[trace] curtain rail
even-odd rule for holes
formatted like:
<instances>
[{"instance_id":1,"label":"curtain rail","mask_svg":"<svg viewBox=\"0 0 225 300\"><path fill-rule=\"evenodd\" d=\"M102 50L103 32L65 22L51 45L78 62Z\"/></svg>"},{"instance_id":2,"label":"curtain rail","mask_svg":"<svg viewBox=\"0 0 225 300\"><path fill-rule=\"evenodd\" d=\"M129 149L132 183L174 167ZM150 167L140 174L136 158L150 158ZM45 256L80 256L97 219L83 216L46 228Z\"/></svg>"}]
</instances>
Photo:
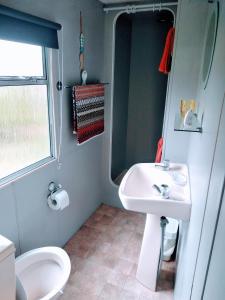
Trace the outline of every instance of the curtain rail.
<instances>
[{"instance_id":1,"label":"curtain rail","mask_svg":"<svg viewBox=\"0 0 225 300\"><path fill-rule=\"evenodd\" d=\"M107 14L108 12L124 10L128 13L134 13L139 10L145 9L159 10L163 9L165 7L173 6L177 6L178 4L178 2L169 2L167 3L161 3L149 4L145 4L129 5L121 6L105 7L104 10Z\"/></svg>"}]
</instances>

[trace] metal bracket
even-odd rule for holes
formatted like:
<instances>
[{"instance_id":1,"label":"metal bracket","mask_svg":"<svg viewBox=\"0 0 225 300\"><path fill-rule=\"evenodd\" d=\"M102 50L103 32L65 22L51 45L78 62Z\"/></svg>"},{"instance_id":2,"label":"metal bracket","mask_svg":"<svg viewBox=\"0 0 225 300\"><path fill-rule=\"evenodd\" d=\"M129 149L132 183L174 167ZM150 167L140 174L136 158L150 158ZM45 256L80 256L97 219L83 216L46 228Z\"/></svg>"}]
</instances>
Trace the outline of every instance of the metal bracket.
<instances>
[{"instance_id":1,"label":"metal bracket","mask_svg":"<svg viewBox=\"0 0 225 300\"><path fill-rule=\"evenodd\" d=\"M169 222L167 218L164 216L162 216L160 220L160 224L162 232L161 235L161 253L160 257L161 261L163 260L164 248L164 242L165 230L166 226Z\"/></svg>"},{"instance_id":2,"label":"metal bracket","mask_svg":"<svg viewBox=\"0 0 225 300\"><path fill-rule=\"evenodd\" d=\"M57 190L62 188L62 185L60 184L56 185L54 182L50 182L48 186L48 190L49 190L51 194L57 191Z\"/></svg>"},{"instance_id":3,"label":"metal bracket","mask_svg":"<svg viewBox=\"0 0 225 300\"><path fill-rule=\"evenodd\" d=\"M134 13L132 14L136 13L137 9L138 8L134 5L130 5L126 8L126 12L127 14L131 14Z\"/></svg>"},{"instance_id":4,"label":"metal bracket","mask_svg":"<svg viewBox=\"0 0 225 300\"><path fill-rule=\"evenodd\" d=\"M62 90L62 82L61 81L57 81L56 86L57 90L60 91Z\"/></svg>"}]
</instances>

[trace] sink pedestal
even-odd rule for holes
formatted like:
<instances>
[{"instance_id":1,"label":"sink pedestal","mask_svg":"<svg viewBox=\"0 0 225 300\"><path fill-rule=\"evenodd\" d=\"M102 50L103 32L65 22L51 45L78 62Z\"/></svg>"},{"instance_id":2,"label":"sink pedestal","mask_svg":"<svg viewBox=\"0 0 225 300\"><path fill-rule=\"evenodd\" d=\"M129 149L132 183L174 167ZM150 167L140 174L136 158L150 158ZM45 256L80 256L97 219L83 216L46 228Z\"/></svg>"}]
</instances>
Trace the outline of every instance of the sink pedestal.
<instances>
[{"instance_id":1,"label":"sink pedestal","mask_svg":"<svg viewBox=\"0 0 225 300\"><path fill-rule=\"evenodd\" d=\"M123 178L119 188L119 196L125 209L148 214L147 215L145 229L139 261L136 278L144 285L154 291L156 290L159 265L160 259L161 237L161 216L164 216L185 221L189 220L191 211L191 204L189 180L188 170L187 165L171 163L170 165L170 169L166 171L157 169L154 163L140 163L132 166ZM165 199L162 196L155 192L154 185L162 186L162 185L170 187L170 197Z\"/></svg>"},{"instance_id":2,"label":"sink pedestal","mask_svg":"<svg viewBox=\"0 0 225 300\"><path fill-rule=\"evenodd\" d=\"M156 291L157 283L158 271L160 259L161 237L160 217L152 214L147 214L146 223L144 233L141 250L139 260L137 272L136 277L143 285L147 287L153 291Z\"/></svg>"}]
</instances>

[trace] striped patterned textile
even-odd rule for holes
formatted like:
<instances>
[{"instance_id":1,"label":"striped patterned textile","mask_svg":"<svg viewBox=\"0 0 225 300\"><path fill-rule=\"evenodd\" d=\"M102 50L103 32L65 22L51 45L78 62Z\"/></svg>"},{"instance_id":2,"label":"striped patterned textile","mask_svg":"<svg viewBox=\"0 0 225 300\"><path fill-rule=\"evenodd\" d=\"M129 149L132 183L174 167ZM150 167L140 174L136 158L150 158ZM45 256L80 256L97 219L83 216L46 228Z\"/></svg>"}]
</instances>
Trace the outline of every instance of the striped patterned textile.
<instances>
[{"instance_id":1,"label":"striped patterned textile","mask_svg":"<svg viewBox=\"0 0 225 300\"><path fill-rule=\"evenodd\" d=\"M88 85L83 86L79 85L73 86L72 92L73 96L73 112L74 130L77 134L77 139L79 144L80 144L97 135L104 131L104 84L92 84Z\"/></svg>"}]
</instances>

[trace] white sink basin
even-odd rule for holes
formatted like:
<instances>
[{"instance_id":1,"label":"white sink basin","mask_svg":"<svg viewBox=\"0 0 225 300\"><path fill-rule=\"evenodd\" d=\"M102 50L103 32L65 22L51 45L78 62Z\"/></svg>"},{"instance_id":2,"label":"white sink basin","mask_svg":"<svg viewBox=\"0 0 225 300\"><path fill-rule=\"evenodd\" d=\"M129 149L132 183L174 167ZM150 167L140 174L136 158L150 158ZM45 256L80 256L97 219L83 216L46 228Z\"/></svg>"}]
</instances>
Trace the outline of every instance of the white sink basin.
<instances>
[{"instance_id":1,"label":"white sink basin","mask_svg":"<svg viewBox=\"0 0 225 300\"><path fill-rule=\"evenodd\" d=\"M191 204L189 183L188 170L185 164L170 164L170 169L167 171L157 168L154 163L141 163L135 165L130 168L124 177L119 188L119 195L123 205L126 209L139 212L161 216L165 216L183 220L190 220ZM158 185L165 184L169 185L170 192L169 199L162 198L158 192L153 187L154 184ZM181 177L183 180L182 184L177 182ZM183 181L186 177L186 182Z\"/></svg>"},{"instance_id":2,"label":"white sink basin","mask_svg":"<svg viewBox=\"0 0 225 300\"><path fill-rule=\"evenodd\" d=\"M189 220L191 211L191 205L189 179L187 166L182 164L170 164L170 169L167 171L157 168L154 163L141 163L135 165L130 168L124 177L119 188L119 195L123 205L126 209L148 214L147 215L146 222L142 245L136 276L141 283L156 292L157 287L157 280L159 271L162 234L161 221L162 216L175 218L182 220ZM169 187L169 198L165 199L160 194L153 186L155 183L157 186L166 185Z\"/></svg>"}]
</instances>

